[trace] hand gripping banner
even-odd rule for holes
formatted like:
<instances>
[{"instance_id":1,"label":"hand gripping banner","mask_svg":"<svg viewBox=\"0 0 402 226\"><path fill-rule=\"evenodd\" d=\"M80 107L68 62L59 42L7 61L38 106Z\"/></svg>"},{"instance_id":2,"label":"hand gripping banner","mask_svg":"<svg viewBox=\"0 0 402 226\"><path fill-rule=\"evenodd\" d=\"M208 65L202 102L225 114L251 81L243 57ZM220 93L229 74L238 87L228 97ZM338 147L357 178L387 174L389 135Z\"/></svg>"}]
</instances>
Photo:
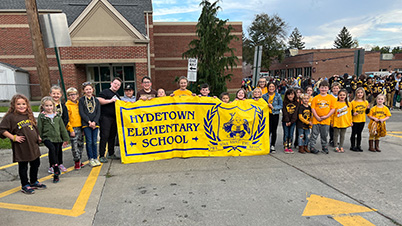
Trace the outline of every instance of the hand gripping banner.
<instances>
[{"instance_id":1,"label":"hand gripping banner","mask_svg":"<svg viewBox=\"0 0 402 226\"><path fill-rule=\"evenodd\" d=\"M187 96L163 97L145 101L140 100L134 103L127 103L123 101L116 101L116 113L122 163L142 162L179 157L183 158L211 156L239 156L262 155L269 153L269 118L268 107L265 101L261 99L257 101L253 100L235 101L228 104L222 102L218 99L210 97Z\"/></svg>"}]
</instances>

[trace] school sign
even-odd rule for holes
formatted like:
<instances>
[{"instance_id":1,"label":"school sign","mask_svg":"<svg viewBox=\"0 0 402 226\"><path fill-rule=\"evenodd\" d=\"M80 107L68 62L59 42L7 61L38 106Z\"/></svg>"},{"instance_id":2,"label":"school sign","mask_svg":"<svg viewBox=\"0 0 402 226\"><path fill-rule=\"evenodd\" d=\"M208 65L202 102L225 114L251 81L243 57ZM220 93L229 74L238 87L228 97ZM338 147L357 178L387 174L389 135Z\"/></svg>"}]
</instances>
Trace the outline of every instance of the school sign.
<instances>
[{"instance_id":1,"label":"school sign","mask_svg":"<svg viewBox=\"0 0 402 226\"><path fill-rule=\"evenodd\" d=\"M269 119L268 106L264 100L254 101L256 100L235 101L229 104L223 103L219 100L209 97L197 97L183 96L179 97L165 97L157 98L147 101L138 101L134 103L128 103L121 101L116 101L116 114L122 163L129 163L142 162L179 157L183 158L211 156L239 156L260 155L269 154Z\"/></svg>"}]
</instances>

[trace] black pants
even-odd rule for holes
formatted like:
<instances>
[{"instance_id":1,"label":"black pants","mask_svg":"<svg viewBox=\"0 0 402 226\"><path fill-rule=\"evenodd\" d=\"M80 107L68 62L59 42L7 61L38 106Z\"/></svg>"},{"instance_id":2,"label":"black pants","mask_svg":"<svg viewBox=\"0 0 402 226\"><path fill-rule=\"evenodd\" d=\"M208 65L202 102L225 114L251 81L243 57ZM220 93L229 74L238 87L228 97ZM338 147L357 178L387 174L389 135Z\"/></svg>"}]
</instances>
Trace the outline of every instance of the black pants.
<instances>
[{"instance_id":1,"label":"black pants","mask_svg":"<svg viewBox=\"0 0 402 226\"><path fill-rule=\"evenodd\" d=\"M115 118L103 117L101 115L100 122L100 142L99 149L100 157L105 157L106 144L108 144L108 152L109 156L114 154L115 138L117 134L117 127L116 120Z\"/></svg>"},{"instance_id":2,"label":"black pants","mask_svg":"<svg viewBox=\"0 0 402 226\"><path fill-rule=\"evenodd\" d=\"M42 141L48 149L49 151L48 153L50 166L52 166L56 164L62 164L62 162L60 162L60 155L64 154L58 150L61 150L62 148L62 143L54 143L49 140Z\"/></svg>"},{"instance_id":3,"label":"black pants","mask_svg":"<svg viewBox=\"0 0 402 226\"><path fill-rule=\"evenodd\" d=\"M362 122L358 123L353 123L352 130L351 139L350 137L351 142L351 146L354 147L361 147L362 132L364 128L365 122Z\"/></svg>"},{"instance_id":4,"label":"black pants","mask_svg":"<svg viewBox=\"0 0 402 226\"><path fill-rule=\"evenodd\" d=\"M275 147L277 136L277 130L279 119L279 114L275 114L275 115L270 113L269 116L269 131L271 138L270 143L272 144L270 145Z\"/></svg>"},{"instance_id":5,"label":"black pants","mask_svg":"<svg viewBox=\"0 0 402 226\"><path fill-rule=\"evenodd\" d=\"M334 133L334 129L331 125L329 131L329 133L330 137L329 135L329 141L331 142L332 141L333 143ZM338 145L334 143L334 146Z\"/></svg>"},{"instance_id":6,"label":"black pants","mask_svg":"<svg viewBox=\"0 0 402 226\"><path fill-rule=\"evenodd\" d=\"M27 174L28 168L28 163L30 164L30 173L29 171L30 179L30 184L31 184L35 183L38 179L38 169L40 165L40 159L38 156L38 158L34 160L29 162L18 162L18 169L22 187L28 184L29 184L28 179L28 172Z\"/></svg>"}]
</instances>

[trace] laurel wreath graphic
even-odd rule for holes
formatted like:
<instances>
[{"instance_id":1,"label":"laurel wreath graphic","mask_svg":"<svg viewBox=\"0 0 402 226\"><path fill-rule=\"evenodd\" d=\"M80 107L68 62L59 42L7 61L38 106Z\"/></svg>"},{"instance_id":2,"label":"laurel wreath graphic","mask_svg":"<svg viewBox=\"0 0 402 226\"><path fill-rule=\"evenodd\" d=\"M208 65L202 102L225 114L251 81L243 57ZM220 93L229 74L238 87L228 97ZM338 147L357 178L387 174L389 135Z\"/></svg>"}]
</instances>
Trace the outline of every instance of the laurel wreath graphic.
<instances>
[{"instance_id":1,"label":"laurel wreath graphic","mask_svg":"<svg viewBox=\"0 0 402 226\"><path fill-rule=\"evenodd\" d=\"M219 104L214 106L209 110L208 110L205 118L204 119L204 125L205 133L209 140L212 145L217 145L218 143L217 142L221 141L220 139L215 133L212 125L213 119L218 111L218 109L221 104ZM259 118L259 123L256 130L249 140L252 141L252 144L256 144L259 142L265 131L266 125L266 119L263 115L263 112L261 108L253 105L251 105L252 107L256 109L258 120ZM230 146L225 147L227 148L231 148L228 152L232 150L237 150L241 152L238 148L247 148L244 146L238 146L234 147Z\"/></svg>"},{"instance_id":2,"label":"laurel wreath graphic","mask_svg":"<svg viewBox=\"0 0 402 226\"><path fill-rule=\"evenodd\" d=\"M217 145L217 141L222 141L216 135L213 129L212 123L213 119L216 114L218 110L218 107L222 104L220 104L213 106L209 111L208 109L207 114L205 118L204 119L204 127L206 136L209 138L211 144L216 145Z\"/></svg>"}]
</instances>

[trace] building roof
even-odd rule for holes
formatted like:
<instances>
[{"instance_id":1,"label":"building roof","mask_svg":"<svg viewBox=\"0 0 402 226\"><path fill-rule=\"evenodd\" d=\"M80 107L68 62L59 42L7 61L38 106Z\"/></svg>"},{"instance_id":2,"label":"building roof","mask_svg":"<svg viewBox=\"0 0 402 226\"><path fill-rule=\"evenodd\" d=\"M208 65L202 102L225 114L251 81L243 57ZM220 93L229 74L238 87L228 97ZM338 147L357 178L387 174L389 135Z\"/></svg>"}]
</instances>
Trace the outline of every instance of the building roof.
<instances>
[{"instance_id":1,"label":"building roof","mask_svg":"<svg viewBox=\"0 0 402 226\"><path fill-rule=\"evenodd\" d=\"M144 12L148 11L148 12L152 11L152 0L108 0L109 3L133 25L137 30L143 34L146 34L145 19ZM38 10L60 10L67 15L67 21L69 26L73 23L82 12L88 5L92 0L36 0L37 4ZM5 10L25 10L26 8L24 0L0 0L0 9Z\"/></svg>"},{"instance_id":2,"label":"building roof","mask_svg":"<svg viewBox=\"0 0 402 226\"><path fill-rule=\"evenodd\" d=\"M0 66L2 66L12 69L12 70L22 72L27 73L29 72L21 68L14 65L8 64L9 63L0 62Z\"/></svg>"}]
</instances>

